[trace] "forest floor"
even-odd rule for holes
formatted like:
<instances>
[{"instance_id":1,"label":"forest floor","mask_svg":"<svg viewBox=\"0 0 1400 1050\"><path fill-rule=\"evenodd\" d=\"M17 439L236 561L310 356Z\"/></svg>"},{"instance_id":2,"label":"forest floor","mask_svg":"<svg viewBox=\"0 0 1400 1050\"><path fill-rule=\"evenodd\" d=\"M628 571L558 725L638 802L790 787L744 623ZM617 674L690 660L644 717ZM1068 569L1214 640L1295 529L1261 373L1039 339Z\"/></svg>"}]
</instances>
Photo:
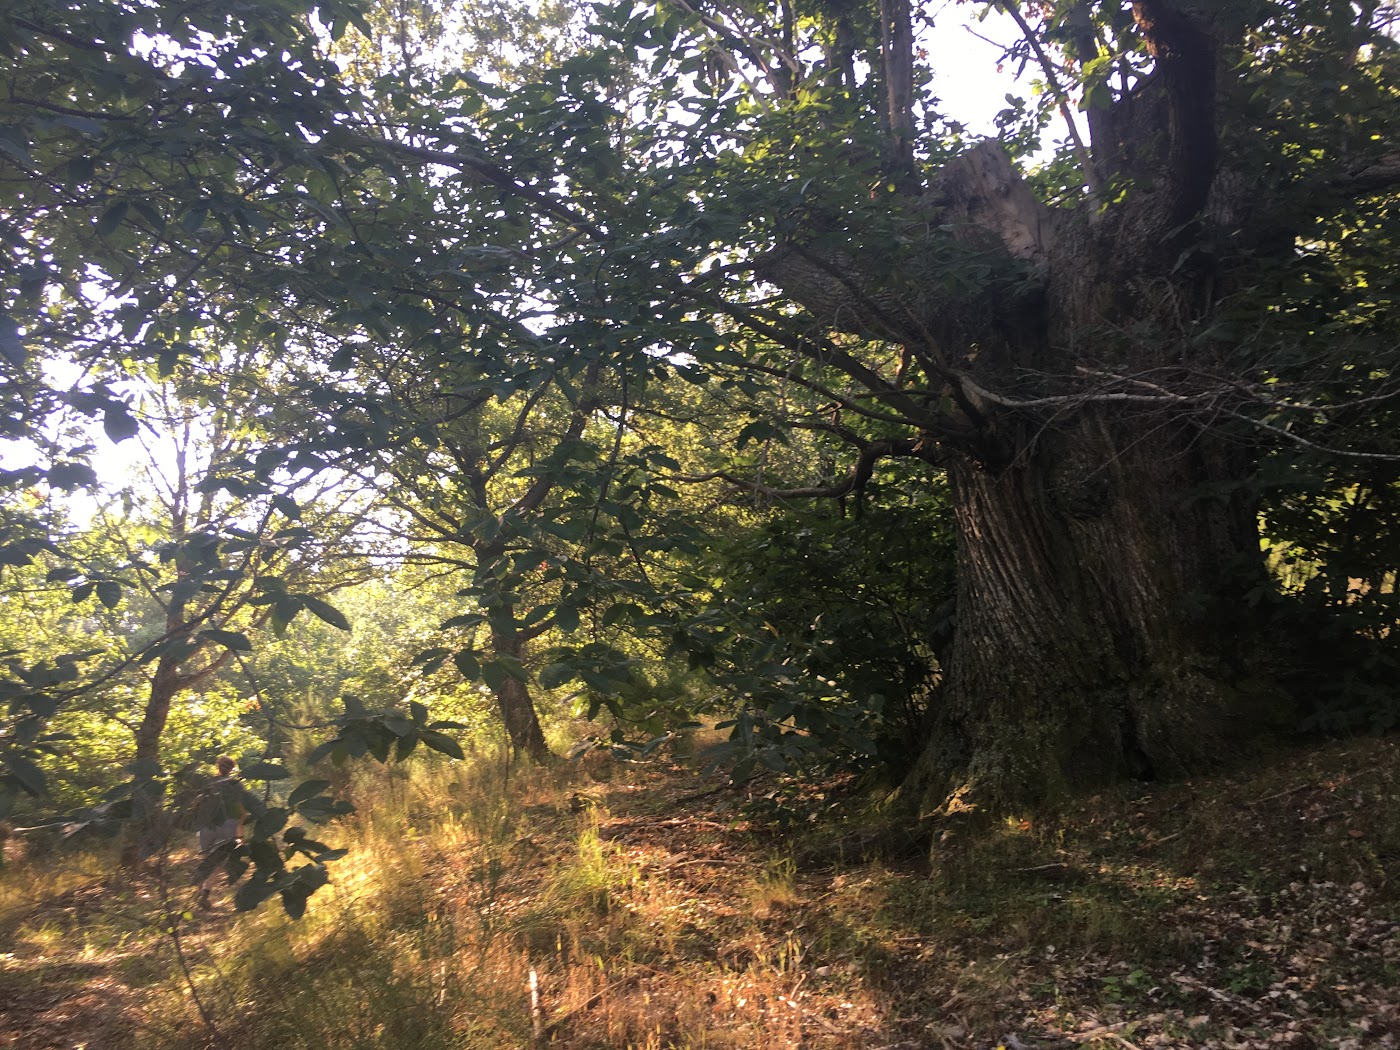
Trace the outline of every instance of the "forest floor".
<instances>
[{"instance_id":1,"label":"forest floor","mask_svg":"<svg viewBox=\"0 0 1400 1050\"><path fill-rule=\"evenodd\" d=\"M499 784L486 773L387 773L361 790L361 815L341 830L353 851L297 924L269 909L251 916L190 910L189 859L133 880L101 876L102 854L13 863L0 874L0 1046L44 1050L206 1047L668 1047L995 1048L1400 1047L1400 741L1360 739L1265 760L1232 775L1164 785L1136 785L1086 800L1053 819L1012 821L931 869L925 849L883 832L869 810L856 815L842 781L788 791L774 779L734 788L676 762L629 769L592 763Z\"/></svg>"}]
</instances>

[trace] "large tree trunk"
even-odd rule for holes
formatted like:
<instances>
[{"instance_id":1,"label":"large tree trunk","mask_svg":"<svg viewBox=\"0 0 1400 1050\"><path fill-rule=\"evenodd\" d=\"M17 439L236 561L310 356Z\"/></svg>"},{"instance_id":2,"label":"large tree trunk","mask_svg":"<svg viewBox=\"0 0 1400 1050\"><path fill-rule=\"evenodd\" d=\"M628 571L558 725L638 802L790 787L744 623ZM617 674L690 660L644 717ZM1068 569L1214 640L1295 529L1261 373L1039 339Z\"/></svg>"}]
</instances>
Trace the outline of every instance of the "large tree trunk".
<instances>
[{"instance_id":1,"label":"large tree trunk","mask_svg":"<svg viewBox=\"0 0 1400 1050\"><path fill-rule=\"evenodd\" d=\"M958 625L945 679L932 716L929 742L909 785L926 812L976 806L990 811L1040 803L1122 778L1180 774L1216 766L1281 696L1252 672L1265 658L1244 595L1264 583L1255 512L1243 483L1247 466L1238 450L1160 415L1123 416L1105 409L1083 413L1060 431L1047 430L1008 466L994 470L959 455L948 465L959 540Z\"/></svg>"},{"instance_id":2,"label":"large tree trunk","mask_svg":"<svg viewBox=\"0 0 1400 1050\"><path fill-rule=\"evenodd\" d=\"M927 745L906 787L925 811L1003 811L1124 778L1179 774L1214 767L1269 714L1285 718L1288 707L1246 596L1266 590L1254 507L1248 496L1249 458L1219 425L1232 419L1242 370L1212 321L1234 278L1220 246L1248 247L1253 188L1248 177L1219 178L1217 76L1235 77L1216 40L1239 40L1239 30L1169 0L1140 0L1131 10L1153 73L1095 117L1093 141L1079 150L1089 191L1079 203L1048 207L1034 194L996 143L973 146L931 174L923 191L883 195L880 214L852 202L846 222L782 238L758 271L827 329L898 346L928 381L925 387L876 371L839 345L794 340L794 351L843 374L919 435L914 446L947 466L959 540L958 626L931 715ZM873 236L838 236L884 222ZM1122 192L1098 192L1118 179Z\"/></svg>"}]
</instances>

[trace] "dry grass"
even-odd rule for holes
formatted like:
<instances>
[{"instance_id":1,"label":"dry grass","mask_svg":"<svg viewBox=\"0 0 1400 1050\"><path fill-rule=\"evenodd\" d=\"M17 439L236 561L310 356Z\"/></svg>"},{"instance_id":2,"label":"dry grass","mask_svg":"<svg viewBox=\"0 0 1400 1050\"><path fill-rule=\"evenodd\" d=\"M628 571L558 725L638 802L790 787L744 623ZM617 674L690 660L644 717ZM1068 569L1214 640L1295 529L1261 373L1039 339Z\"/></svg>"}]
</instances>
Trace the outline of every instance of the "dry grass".
<instances>
[{"instance_id":1,"label":"dry grass","mask_svg":"<svg viewBox=\"0 0 1400 1050\"><path fill-rule=\"evenodd\" d=\"M983 1047L988 1045L1157 1047L1384 1046L1400 1037L1400 868L1400 746L1369 740L1261 764L1253 774L1103 795L1054 820L1012 821L930 869L921 855L862 857L872 815L848 810L848 826L822 823L800 840L754 821L760 790L708 792L722 782L679 767L638 770L575 767L502 779L499 765L410 765L356 779L361 814L329 835L352 849L300 923L274 913L191 915L178 922L199 994L219 1034L202 1025L160 926L158 886L75 888L68 873L5 926L0 1045L129 1047L169 1050L232 1042L252 1048L486 1048L543 1045L572 1048ZM42 885L38 869L6 871L0 901Z\"/></svg>"}]
</instances>

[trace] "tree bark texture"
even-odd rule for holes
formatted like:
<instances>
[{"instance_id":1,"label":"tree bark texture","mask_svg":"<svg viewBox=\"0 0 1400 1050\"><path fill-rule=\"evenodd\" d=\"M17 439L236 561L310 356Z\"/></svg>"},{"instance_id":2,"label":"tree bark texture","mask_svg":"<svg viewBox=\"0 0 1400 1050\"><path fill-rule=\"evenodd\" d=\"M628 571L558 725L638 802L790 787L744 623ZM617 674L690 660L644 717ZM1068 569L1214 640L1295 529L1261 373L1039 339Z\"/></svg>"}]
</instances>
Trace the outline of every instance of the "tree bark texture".
<instances>
[{"instance_id":1,"label":"tree bark texture","mask_svg":"<svg viewBox=\"0 0 1400 1050\"><path fill-rule=\"evenodd\" d=\"M1011 465L994 471L966 456L953 456L948 467L959 542L958 624L945 680L932 715L929 743L908 785L926 812L950 806L1035 804L1124 778L1178 775L1218 765L1271 704L1285 703L1258 673L1262 657L1242 595L1263 582L1254 507L1239 486L1240 455L1179 420L1089 412L1039 443Z\"/></svg>"},{"instance_id":2,"label":"tree bark texture","mask_svg":"<svg viewBox=\"0 0 1400 1050\"><path fill-rule=\"evenodd\" d=\"M144 770L154 771L159 769L161 756L161 742L173 699L183 687L179 663L173 656L167 654L160 657L150 684L142 719L135 732L135 749L134 760L137 766Z\"/></svg>"},{"instance_id":3,"label":"tree bark texture","mask_svg":"<svg viewBox=\"0 0 1400 1050\"><path fill-rule=\"evenodd\" d=\"M1177 775L1217 765L1285 696L1267 680L1261 635L1243 596L1265 583L1255 507L1245 494L1252 464L1187 394L1215 365L1196 337L1225 292L1209 261L1195 252L1203 232L1234 235L1248 211L1248 180L1217 178L1217 26L1170 3L1142 1L1133 12L1156 65L1155 75L1100 120L1093 145L1099 176L1130 179L1133 188L1110 207L1095 199L1052 210L1035 197L995 142L972 147L931 176L920 192L894 195L884 253L853 238L831 250L831 236L789 237L758 270L828 329L901 345L943 397L926 414L894 384L845 367L890 410L903 414L948 470L959 544L958 625L930 722L928 745L906 788L926 812L973 806L1002 811L1126 777ZM981 267L980 284L948 280L952 269ZM824 349L822 364L842 368L840 357ZM910 245L892 262L891 244Z\"/></svg>"},{"instance_id":4,"label":"tree bark texture","mask_svg":"<svg viewBox=\"0 0 1400 1050\"><path fill-rule=\"evenodd\" d=\"M514 753L517 758L524 756L537 763L545 763L554 758L544 737L527 685L515 677L507 675L492 689ZM513 625L514 617L513 607L506 607L491 625L492 648L495 655L511 658L518 662L524 658L524 643Z\"/></svg>"},{"instance_id":5,"label":"tree bark texture","mask_svg":"<svg viewBox=\"0 0 1400 1050\"><path fill-rule=\"evenodd\" d=\"M164 790L161 780L161 742L173 702L184 686L178 659L168 653L161 656L152 677L141 721L134 733L133 820L130 837L122 852L122 864L130 869L136 867L159 848L167 833L162 795Z\"/></svg>"}]
</instances>

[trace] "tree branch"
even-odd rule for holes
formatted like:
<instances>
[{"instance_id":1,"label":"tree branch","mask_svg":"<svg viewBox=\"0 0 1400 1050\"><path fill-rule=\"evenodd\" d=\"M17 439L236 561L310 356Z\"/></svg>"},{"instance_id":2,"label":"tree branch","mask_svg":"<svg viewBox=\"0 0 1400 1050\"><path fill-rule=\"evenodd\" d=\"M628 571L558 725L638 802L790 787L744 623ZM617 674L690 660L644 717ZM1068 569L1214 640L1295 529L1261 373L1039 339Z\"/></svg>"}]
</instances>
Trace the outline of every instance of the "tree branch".
<instances>
[{"instance_id":1,"label":"tree branch","mask_svg":"<svg viewBox=\"0 0 1400 1050\"><path fill-rule=\"evenodd\" d=\"M717 471L702 475L670 475L667 480L688 483L697 483L712 480L722 480L749 491L777 499L839 498L861 490L871 477L875 465L881 458L898 457L916 458L937 463L934 445L919 438L898 439L885 439L865 443L857 460L845 478L832 485L803 487L786 489L772 487L757 481L741 478L724 471Z\"/></svg>"},{"instance_id":2,"label":"tree branch","mask_svg":"<svg viewBox=\"0 0 1400 1050\"><path fill-rule=\"evenodd\" d=\"M1329 188L1350 196L1365 196L1390 190L1400 187L1400 153L1392 153L1365 166L1329 180L1328 184Z\"/></svg>"},{"instance_id":3,"label":"tree branch","mask_svg":"<svg viewBox=\"0 0 1400 1050\"><path fill-rule=\"evenodd\" d=\"M407 144L362 133L352 133L351 138L356 144L387 151L394 154L473 173L510 196L534 203L546 212L601 240L607 239L606 233L580 213L552 197L520 182L502 167L482 157L461 151L452 152Z\"/></svg>"},{"instance_id":4,"label":"tree branch","mask_svg":"<svg viewBox=\"0 0 1400 1050\"><path fill-rule=\"evenodd\" d=\"M1166 205L1159 224L1166 229L1175 229L1193 220L1204 208L1215 173L1217 157L1217 134L1215 124L1216 72L1215 42L1207 28L1166 0L1134 0L1133 16L1156 66L1155 74L1165 86L1169 112L1169 138L1166 161L1168 182Z\"/></svg>"},{"instance_id":5,"label":"tree branch","mask_svg":"<svg viewBox=\"0 0 1400 1050\"><path fill-rule=\"evenodd\" d=\"M879 7L881 22L881 46L884 68L888 128L891 140L889 162L898 169L914 176L913 145L915 136L913 114L913 62L914 48L910 0L880 0Z\"/></svg>"},{"instance_id":6,"label":"tree branch","mask_svg":"<svg viewBox=\"0 0 1400 1050\"><path fill-rule=\"evenodd\" d=\"M1093 198L1097 196L1101 182L1092 155L1081 137L1068 95L1061 84L1054 65L1044 47L1039 36L1029 25L1015 0L1001 3L1002 9L1012 17L1035 54L1045 76L1047 85L1055 98L1062 117L1065 122L1081 167L1086 187Z\"/></svg>"}]
</instances>

